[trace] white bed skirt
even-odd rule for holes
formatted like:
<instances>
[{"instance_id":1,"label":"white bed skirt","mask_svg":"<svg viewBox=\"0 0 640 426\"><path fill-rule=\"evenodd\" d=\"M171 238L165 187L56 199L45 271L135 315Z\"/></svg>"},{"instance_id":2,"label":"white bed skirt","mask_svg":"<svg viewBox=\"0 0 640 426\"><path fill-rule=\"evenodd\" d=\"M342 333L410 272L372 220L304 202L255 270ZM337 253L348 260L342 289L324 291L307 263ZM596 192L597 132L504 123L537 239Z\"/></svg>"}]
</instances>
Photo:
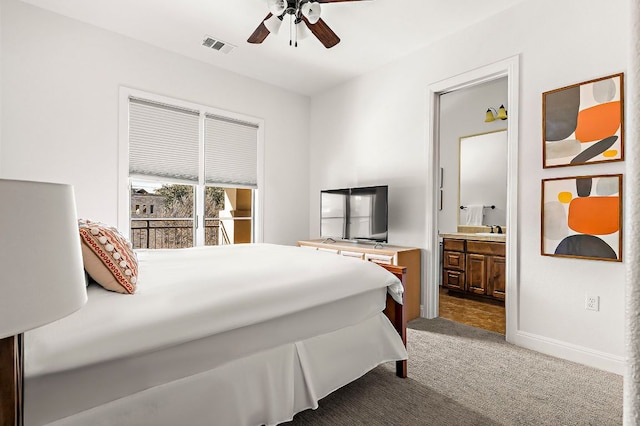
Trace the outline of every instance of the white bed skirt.
<instances>
[{"instance_id":1,"label":"white bed skirt","mask_svg":"<svg viewBox=\"0 0 640 426\"><path fill-rule=\"evenodd\" d=\"M283 345L232 361L213 369L163 384L50 423L57 426L116 425L158 425L220 425L241 426L272 425L291 420L294 414L309 408L317 408L319 399L361 376L383 362L407 359L407 353L393 326L382 313L356 324L330 333ZM30 426L29 417L40 418L36 413L26 411L26 424ZM29 410L38 410L36 404L30 404Z\"/></svg>"}]
</instances>

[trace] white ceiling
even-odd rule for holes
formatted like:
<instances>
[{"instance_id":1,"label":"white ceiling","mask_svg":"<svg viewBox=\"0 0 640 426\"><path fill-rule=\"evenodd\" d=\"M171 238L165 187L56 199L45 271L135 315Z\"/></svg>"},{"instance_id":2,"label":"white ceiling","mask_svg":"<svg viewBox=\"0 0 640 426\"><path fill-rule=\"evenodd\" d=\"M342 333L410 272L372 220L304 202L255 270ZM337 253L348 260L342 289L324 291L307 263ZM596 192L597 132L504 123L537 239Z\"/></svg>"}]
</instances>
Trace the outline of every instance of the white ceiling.
<instances>
[{"instance_id":1,"label":"white ceiling","mask_svg":"<svg viewBox=\"0 0 640 426\"><path fill-rule=\"evenodd\" d=\"M322 18L342 40L337 46L327 50L314 36L299 42L298 48L290 47L288 26L284 25L278 35L271 35L260 45L249 44L245 41L269 12L265 0L22 0L27 3L98 26L207 63L306 95L312 95L406 55L445 36L500 12L525 0L492 0L487 2L475 0L371 0L322 4ZM237 46L232 52L226 55L200 45L205 34Z\"/></svg>"}]
</instances>

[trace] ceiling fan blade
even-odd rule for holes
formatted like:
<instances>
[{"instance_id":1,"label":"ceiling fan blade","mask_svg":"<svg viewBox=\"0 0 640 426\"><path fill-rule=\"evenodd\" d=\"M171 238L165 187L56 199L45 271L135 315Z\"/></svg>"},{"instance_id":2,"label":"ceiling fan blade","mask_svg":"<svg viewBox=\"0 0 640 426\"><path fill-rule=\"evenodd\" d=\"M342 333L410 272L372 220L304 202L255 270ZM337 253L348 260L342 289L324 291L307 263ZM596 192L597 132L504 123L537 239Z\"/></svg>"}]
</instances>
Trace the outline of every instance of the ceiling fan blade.
<instances>
[{"instance_id":1,"label":"ceiling fan blade","mask_svg":"<svg viewBox=\"0 0 640 426\"><path fill-rule=\"evenodd\" d=\"M312 0L320 3L327 3L344 2L363 1L370 1L368 0Z\"/></svg>"},{"instance_id":2,"label":"ceiling fan blade","mask_svg":"<svg viewBox=\"0 0 640 426\"><path fill-rule=\"evenodd\" d=\"M262 43L270 33L264 24L264 22L272 16L272 13L269 13L247 40L249 43L258 44Z\"/></svg>"},{"instance_id":3,"label":"ceiling fan blade","mask_svg":"<svg viewBox=\"0 0 640 426\"><path fill-rule=\"evenodd\" d=\"M340 39L326 23L320 18L315 24L311 24L306 17L302 16L302 18L307 26L310 30L326 48L330 48L336 45L340 42Z\"/></svg>"}]
</instances>

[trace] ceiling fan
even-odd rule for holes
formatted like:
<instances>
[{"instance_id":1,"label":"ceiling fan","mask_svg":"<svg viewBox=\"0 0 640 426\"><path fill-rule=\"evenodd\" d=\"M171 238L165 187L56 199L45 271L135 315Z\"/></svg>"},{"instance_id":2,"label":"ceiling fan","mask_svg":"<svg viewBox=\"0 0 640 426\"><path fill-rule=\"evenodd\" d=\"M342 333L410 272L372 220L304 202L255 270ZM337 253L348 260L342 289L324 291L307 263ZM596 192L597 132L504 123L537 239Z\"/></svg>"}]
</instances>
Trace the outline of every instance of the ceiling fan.
<instances>
[{"instance_id":1,"label":"ceiling fan","mask_svg":"<svg viewBox=\"0 0 640 426\"><path fill-rule=\"evenodd\" d=\"M326 48L331 48L339 43L340 39L320 17L321 11L320 3L330 3L356 1L366 1L364 0L267 0L267 2L270 12L246 41L256 44L262 43L270 33L277 34L286 14L290 16L290 45L295 45L297 48L297 41L308 36L310 30Z\"/></svg>"}]
</instances>

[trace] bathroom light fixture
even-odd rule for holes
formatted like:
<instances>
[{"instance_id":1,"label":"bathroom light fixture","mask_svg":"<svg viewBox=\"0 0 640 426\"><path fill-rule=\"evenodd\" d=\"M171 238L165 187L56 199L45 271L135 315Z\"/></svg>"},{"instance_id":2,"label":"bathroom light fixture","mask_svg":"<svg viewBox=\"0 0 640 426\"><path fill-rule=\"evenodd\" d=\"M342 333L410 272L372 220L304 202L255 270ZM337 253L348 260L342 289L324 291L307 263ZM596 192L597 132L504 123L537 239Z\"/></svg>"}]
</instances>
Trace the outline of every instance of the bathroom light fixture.
<instances>
[{"instance_id":1,"label":"bathroom light fixture","mask_svg":"<svg viewBox=\"0 0 640 426\"><path fill-rule=\"evenodd\" d=\"M486 114L485 122L491 122L496 120L497 119L505 120L508 118L506 109L505 109L504 105L502 105L498 108L497 112L494 108L490 107L487 109Z\"/></svg>"}]
</instances>

